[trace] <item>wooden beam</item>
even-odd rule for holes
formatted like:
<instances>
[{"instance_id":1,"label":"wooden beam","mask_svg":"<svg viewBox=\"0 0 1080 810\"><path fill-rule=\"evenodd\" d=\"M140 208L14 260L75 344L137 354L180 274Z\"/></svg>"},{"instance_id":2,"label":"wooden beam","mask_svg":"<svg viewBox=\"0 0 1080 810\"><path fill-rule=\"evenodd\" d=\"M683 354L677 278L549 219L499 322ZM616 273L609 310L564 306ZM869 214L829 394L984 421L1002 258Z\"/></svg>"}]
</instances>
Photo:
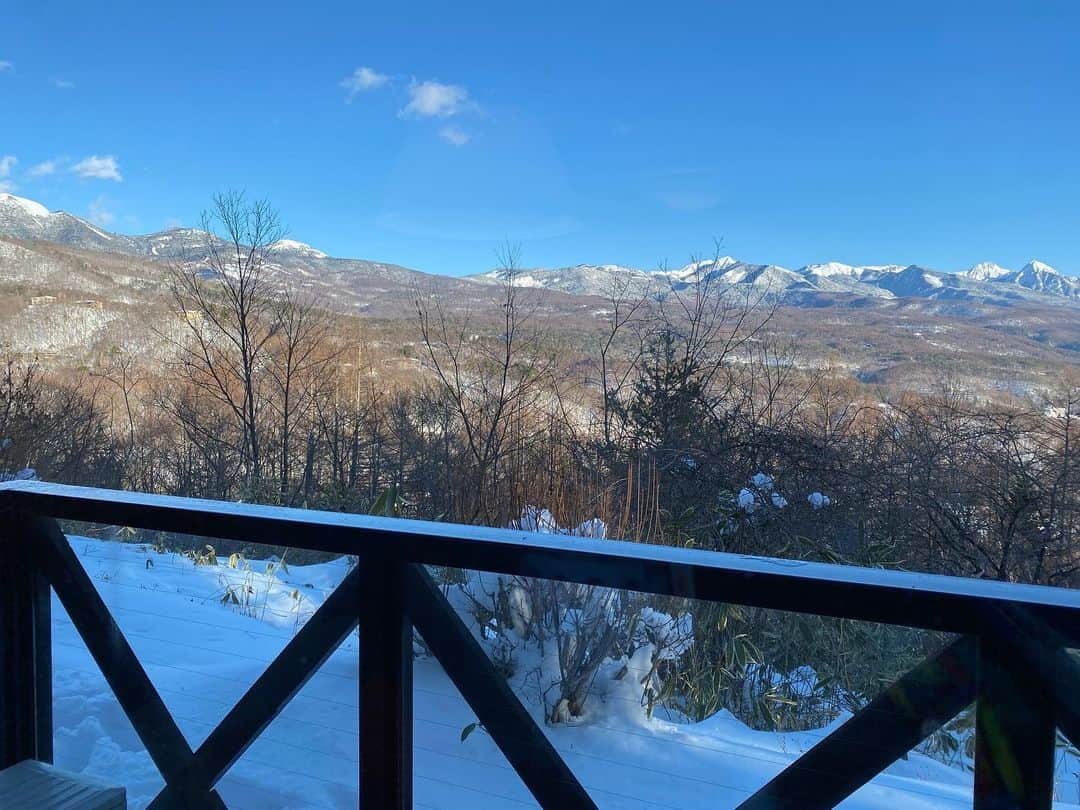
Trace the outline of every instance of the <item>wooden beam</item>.
<instances>
[{"instance_id":1,"label":"wooden beam","mask_svg":"<svg viewBox=\"0 0 1080 810\"><path fill-rule=\"evenodd\" d=\"M110 523L205 536L246 540L256 536L262 542L342 554L378 554L404 562L467 568L480 563L486 571L629 589L636 591L953 632L993 635L996 613L1003 609L1024 611L1037 623L1080 645L1080 591L1001 582L722 553L710 551L585 538L571 538L500 529L161 496L33 482L0 482L0 503L59 518Z\"/></svg>"},{"instance_id":2,"label":"wooden beam","mask_svg":"<svg viewBox=\"0 0 1080 810\"><path fill-rule=\"evenodd\" d=\"M776 810L802 808L830 808L840 803L969 705L975 697L976 663L976 641L970 637L962 637L911 670L847 721L805 753L739 806L739 810Z\"/></svg>"},{"instance_id":3,"label":"wooden beam","mask_svg":"<svg viewBox=\"0 0 1080 810\"><path fill-rule=\"evenodd\" d=\"M1053 655L1050 665L1051 674L1045 681L1046 686L1051 692L1054 698L1057 726L1074 746L1080 747L1080 662L1064 648L1059 648Z\"/></svg>"},{"instance_id":4,"label":"wooden beam","mask_svg":"<svg viewBox=\"0 0 1080 810\"><path fill-rule=\"evenodd\" d=\"M0 514L0 771L28 758L51 763L53 754L51 636L51 592L41 564L39 549L27 529L28 515L9 511Z\"/></svg>"},{"instance_id":5,"label":"wooden beam","mask_svg":"<svg viewBox=\"0 0 1080 810\"><path fill-rule=\"evenodd\" d=\"M1054 781L1056 731L1054 696L1024 662L991 640L985 639L979 643L978 658L974 810L1051 810Z\"/></svg>"},{"instance_id":6,"label":"wooden beam","mask_svg":"<svg viewBox=\"0 0 1080 810\"><path fill-rule=\"evenodd\" d=\"M1080 745L1080 659L1068 649L1070 644L1068 639L1033 621L1023 612L1010 611L998 613L995 623L995 633L991 636L997 655L1007 661L1015 661L1022 673L1021 679L1026 683L1036 682L1038 690L1048 695L1054 704L1055 720L1060 731L1075 745Z\"/></svg>"},{"instance_id":7,"label":"wooden beam","mask_svg":"<svg viewBox=\"0 0 1080 810\"><path fill-rule=\"evenodd\" d=\"M407 609L413 623L480 722L541 806L547 808L596 808L594 802L527 711L423 567L411 564L406 570Z\"/></svg>"},{"instance_id":8,"label":"wooden beam","mask_svg":"<svg viewBox=\"0 0 1080 810\"><path fill-rule=\"evenodd\" d=\"M407 810L412 807L413 706L412 683L412 627L406 616L404 566L399 562L369 555L359 558L360 586L355 608L359 615L359 706L360 716L359 769L360 809Z\"/></svg>"}]
</instances>

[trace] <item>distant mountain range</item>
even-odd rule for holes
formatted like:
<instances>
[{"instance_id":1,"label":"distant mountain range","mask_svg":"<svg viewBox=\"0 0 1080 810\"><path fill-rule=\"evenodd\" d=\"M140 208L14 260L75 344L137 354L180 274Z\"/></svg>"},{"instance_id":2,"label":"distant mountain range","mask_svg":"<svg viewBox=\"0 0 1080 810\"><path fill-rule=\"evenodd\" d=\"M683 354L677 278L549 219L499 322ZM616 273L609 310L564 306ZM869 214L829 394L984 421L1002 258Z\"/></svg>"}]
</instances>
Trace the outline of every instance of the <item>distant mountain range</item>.
<instances>
[{"instance_id":1,"label":"distant mountain range","mask_svg":"<svg viewBox=\"0 0 1080 810\"><path fill-rule=\"evenodd\" d=\"M794 270L772 264L756 264L724 257L690 264L675 270L649 271L615 265L580 265L555 269L533 269L519 272L515 282L522 286L553 290L572 295L608 296L616 285L629 294L662 294L708 280L717 289L745 289L777 302L798 306L821 306L844 301L912 298L1007 305L1022 302L1080 304L1080 280L1063 274L1035 259L1016 271L986 261L962 272L944 272L916 265L853 266L836 262L809 265ZM47 241L81 249L168 260L181 259L197 262L205 246L205 234L197 229L172 229L141 236L116 235L67 212L52 212L39 203L3 192L0 196L0 235ZM373 281L399 286L419 283L427 274L391 264L355 259L334 258L300 241L282 240L274 246L275 265L304 284L328 290L336 298L369 297L372 289L359 289ZM467 283L496 284L503 278L497 270L453 281L455 288Z\"/></svg>"},{"instance_id":2,"label":"distant mountain range","mask_svg":"<svg viewBox=\"0 0 1080 810\"><path fill-rule=\"evenodd\" d=\"M1080 280L1063 275L1048 265L1035 260L1014 271L992 263L981 263L963 272L943 272L916 265L853 266L836 262L809 265L794 270L771 264L753 264L725 256L714 260L695 262L673 271L648 271L614 265L579 265L571 267L521 271L515 282L522 286L550 289L581 295L609 295L614 288L621 288L633 294L658 293L681 289L706 280L718 288L750 288L755 294L791 305L820 305L841 297L881 299L918 298L947 301L954 300L1004 304L1023 301L1080 303ZM503 277L497 270L470 277L485 283L499 283Z\"/></svg>"}]
</instances>

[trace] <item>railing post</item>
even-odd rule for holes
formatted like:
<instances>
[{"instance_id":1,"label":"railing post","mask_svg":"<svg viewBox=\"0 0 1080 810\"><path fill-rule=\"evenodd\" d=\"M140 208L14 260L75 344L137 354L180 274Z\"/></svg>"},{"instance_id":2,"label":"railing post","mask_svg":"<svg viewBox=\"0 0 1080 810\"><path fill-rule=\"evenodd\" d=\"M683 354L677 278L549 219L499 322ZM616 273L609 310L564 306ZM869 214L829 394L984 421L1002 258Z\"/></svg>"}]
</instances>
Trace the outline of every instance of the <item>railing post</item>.
<instances>
[{"instance_id":1,"label":"railing post","mask_svg":"<svg viewBox=\"0 0 1080 810\"><path fill-rule=\"evenodd\" d=\"M404 567L401 562L374 555L360 556L359 621L360 800L360 810L412 808L412 630L405 611Z\"/></svg>"},{"instance_id":2,"label":"railing post","mask_svg":"<svg viewBox=\"0 0 1080 810\"><path fill-rule=\"evenodd\" d=\"M991 639L983 637L979 643L976 696L976 736L974 806L976 810L1049 809L1052 805L1056 729L1053 697L1033 671L1025 671L1022 662L1007 653Z\"/></svg>"},{"instance_id":3,"label":"railing post","mask_svg":"<svg viewBox=\"0 0 1080 810\"><path fill-rule=\"evenodd\" d=\"M39 560L40 556L31 536L24 530L27 524L25 517L11 510L0 510L0 770L28 758L52 762L52 686L50 588Z\"/></svg>"}]
</instances>

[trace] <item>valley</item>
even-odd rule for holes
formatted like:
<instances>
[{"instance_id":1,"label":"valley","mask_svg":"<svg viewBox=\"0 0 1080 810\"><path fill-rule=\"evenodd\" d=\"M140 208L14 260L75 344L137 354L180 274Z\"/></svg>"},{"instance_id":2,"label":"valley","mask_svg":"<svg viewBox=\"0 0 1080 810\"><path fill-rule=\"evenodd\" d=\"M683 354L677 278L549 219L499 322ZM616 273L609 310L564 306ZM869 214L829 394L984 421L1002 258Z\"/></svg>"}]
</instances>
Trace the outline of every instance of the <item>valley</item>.
<instances>
[{"instance_id":1,"label":"valley","mask_svg":"<svg viewBox=\"0 0 1080 810\"><path fill-rule=\"evenodd\" d=\"M987 397L1038 394L1053 389L1063 369L1080 365L1080 282L1035 261L1015 272L986 262L958 274L897 265L857 267L835 263L809 265L796 271L717 257L694 261L677 270L648 271L611 265L518 270L514 282L545 327L565 345L568 365L589 351L608 326L614 292L624 298L644 298L649 305L703 284L722 294L740 296L771 312L768 332L805 366L827 366L864 385L892 390L930 391L947 379ZM181 323L168 294L169 267L201 267L207 260L206 232L188 227L138 237L111 233L82 219L7 193L0 198L0 351L57 368L96 367L110 352L123 351L156 363L169 352L169 336ZM408 358L416 341L416 297L436 295L448 312L469 313L479 331L496 330L501 281L497 270L466 277L441 276L387 262L334 257L299 241L282 239L272 249L268 272L276 286L297 290L336 314L341 333L368 347L389 376L415 376L417 366Z\"/></svg>"}]
</instances>

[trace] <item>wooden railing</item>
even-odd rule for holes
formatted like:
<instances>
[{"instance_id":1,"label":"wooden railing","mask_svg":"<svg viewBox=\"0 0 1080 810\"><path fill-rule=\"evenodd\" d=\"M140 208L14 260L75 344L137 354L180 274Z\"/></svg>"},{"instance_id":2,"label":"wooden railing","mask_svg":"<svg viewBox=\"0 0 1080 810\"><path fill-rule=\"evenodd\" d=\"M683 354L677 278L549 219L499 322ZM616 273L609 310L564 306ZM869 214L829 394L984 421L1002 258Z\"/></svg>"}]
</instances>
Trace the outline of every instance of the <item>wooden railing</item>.
<instances>
[{"instance_id":1,"label":"wooden railing","mask_svg":"<svg viewBox=\"0 0 1080 810\"><path fill-rule=\"evenodd\" d=\"M1049 588L436 523L196 500L29 482L0 483L0 768L28 758L52 760L50 588L56 593L166 782L152 808L225 807L214 786L349 633L359 628L359 793L363 808L400 808L412 806L412 627L416 629L540 805L553 808L595 807L593 801L508 686L427 573L425 564L464 568L958 633L960 638L905 675L740 805L743 809L834 807L969 705L976 702L975 808L1049 808L1052 799L1056 729L1080 744L1080 671L1068 650L1080 646L1080 592ZM59 518L356 555L357 565L201 744L192 750L59 528Z\"/></svg>"}]
</instances>

